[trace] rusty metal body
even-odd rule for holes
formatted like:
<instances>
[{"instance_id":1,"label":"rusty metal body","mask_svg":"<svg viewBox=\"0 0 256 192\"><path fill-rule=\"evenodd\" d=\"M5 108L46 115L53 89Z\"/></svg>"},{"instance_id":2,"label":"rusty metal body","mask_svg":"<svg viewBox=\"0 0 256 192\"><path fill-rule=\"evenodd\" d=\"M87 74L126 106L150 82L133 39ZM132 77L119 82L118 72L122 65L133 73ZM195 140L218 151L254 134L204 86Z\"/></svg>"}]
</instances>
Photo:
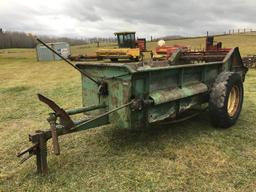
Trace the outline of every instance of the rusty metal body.
<instances>
[{"instance_id":1,"label":"rusty metal body","mask_svg":"<svg viewBox=\"0 0 256 192\"><path fill-rule=\"evenodd\" d=\"M214 41L214 36L207 36L206 39L205 46L205 50L209 52L210 51L222 51L227 52L231 50L231 48L223 48L222 46L222 42L218 42Z\"/></svg>"},{"instance_id":2,"label":"rusty metal body","mask_svg":"<svg viewBox=\"0 0 256 192\"><path fill-rule=\"evenodd\" d=\"M130 108L126 108L109 115L110 122L115 126L121 128L130 128L149 127L151 123L154 123L170 117L176 117L180 113L189 109L193 106L207 102L207 98L210 88L218 74L224 71L234 71L240 73L243 78L245 70L242 63L238 48L236 48L225 54L217 52L209 55L201 53L197 55L193 52L189 53L177 52L169 60L157 62L127 64L117 63L113 64L109 63L92 63L76 64L80 69L86 71L98 79L103 79L107 82L108 86L109 95L100 99L100 104L106 104L107 108L104 110L109 110L128 102L133 98L145 101L150 101L154 104L145 107L141 110L132 111ZM91 105L97 105L99 101L98 97L92 97L92 94L97 95L97 86L90 81L86 77L82 77L83 94L83 102L84 106Z\"/></svg>"},{"instance_id":3,"label":"rusty metal body","mask_svg":"<svg viewBox=\"0 0 256 192\"><path fill-rule=\"evenodd\" d=\"M153 60L155 60L156 61L169 59L172 55L174 53L178 50L182 50L180 51L184 52L189 50L188 47L179 45L169 46L163 45L165 46L157 46L155 51L156 53L155 55L154 53Z\"/></svg>"},{"instance_id":4,"label":"rusty metal body","mask_svg":"<svg viewBox=\"0 0 256 192\"><path fill-rule=\"evenodd\" d=\"M58 136L89 129L104 125L110 125L118 128L129 129L147 128L159 122L169 119L175 119L184 112L195 107L208 102L209 95L212 85L219 74L225 71L232 71L240 74L243 80L245 76L246 69L243 65L238 47L222 54L216 53L212 55L180 52L179 50L172 54L169 60L127 63L90 62L77 64L75 67L82 73L82 87L83 107L66 111L61 108L55 103L46 97L39 95L39 99L50 107L54 111L48 120L50 124L50 129L30 134L29 138L33 145L18 155L19 157L29 152L29 156L36 155L38 172L46 174L48 170L46 158L47 157L46 144L48 139L53 138L54 153L59 155ZM85 113L85 119L78 122L72 120L71 116L80 113Z\"/></svg>"}]
</instances>

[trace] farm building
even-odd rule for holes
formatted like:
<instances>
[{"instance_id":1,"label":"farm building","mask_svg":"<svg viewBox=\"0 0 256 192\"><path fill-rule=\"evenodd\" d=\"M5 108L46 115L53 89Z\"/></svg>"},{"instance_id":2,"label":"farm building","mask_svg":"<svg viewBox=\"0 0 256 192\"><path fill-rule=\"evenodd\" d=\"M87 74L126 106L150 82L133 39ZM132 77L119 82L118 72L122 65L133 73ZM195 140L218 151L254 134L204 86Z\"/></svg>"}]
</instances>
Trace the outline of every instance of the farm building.
<instances>
[{"instance_id":1,"label":"farm building","mask_svg":"<svg viewBox=\"0 0 256 192\"><path fill-rule=\"evenodd\" d=\"M42 44L38 44L36 47L37 60L40 61L46 61L57 60L61 60L61 58L55 54L43 45ZM68 43L64 42L59 42L55 43L48 43L49 46L53 49L59 53L65 58L66 58L71 54L70 49L70 45Z\"/></svg>"}]
</instances>

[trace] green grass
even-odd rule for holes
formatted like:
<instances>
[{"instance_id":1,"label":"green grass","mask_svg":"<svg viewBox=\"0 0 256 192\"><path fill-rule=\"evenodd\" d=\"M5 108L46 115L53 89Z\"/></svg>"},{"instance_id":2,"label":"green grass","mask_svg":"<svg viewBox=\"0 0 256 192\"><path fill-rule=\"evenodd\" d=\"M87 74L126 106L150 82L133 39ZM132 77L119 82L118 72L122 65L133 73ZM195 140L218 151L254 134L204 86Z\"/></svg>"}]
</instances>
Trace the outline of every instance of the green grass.
<instances>
[{"instance_id":1,"label":"green grass","mask_svg":"<svg viewBox=\"0 0 256 192\"><path fill-rule=\"evenodd\" d=\"M230 129L224 130L215 129L209 122L209 118L207 113L182 123L139 131L116 129L109 127L103 127L60 137L61 155L57 156L50 154L48 159L50 171L49 176L43 177L35 173L35 160L31 159L22 165L18 165L19 159L14 155L22 149L30 145L28 141L28 133L41 129L49 128L46 119L49 108L37 100L36 96L38 92L45 94L65 108L71 108L81 106L81 99L80 74L62 62L36 62L35 51L28 49L13 49L0 51L0 172L0 191L148 191L233 191L249 192L256 191L256 129L255 125L256 105L256 70L250 70L245 81L245 94L243 111L237 124ZM226 36L216 38L223 41L225 47L234 46L239 46L243 55L256 53L256 36ZM193 48L203 47L203 38L171 41L166 44L188 44ZM72 53L83 53L83 48L73 47ZM86 52L93 52L94 48L87 48ZM149 47L153 48L156 43L149 43Z\"/></svg>"}]
</instances>

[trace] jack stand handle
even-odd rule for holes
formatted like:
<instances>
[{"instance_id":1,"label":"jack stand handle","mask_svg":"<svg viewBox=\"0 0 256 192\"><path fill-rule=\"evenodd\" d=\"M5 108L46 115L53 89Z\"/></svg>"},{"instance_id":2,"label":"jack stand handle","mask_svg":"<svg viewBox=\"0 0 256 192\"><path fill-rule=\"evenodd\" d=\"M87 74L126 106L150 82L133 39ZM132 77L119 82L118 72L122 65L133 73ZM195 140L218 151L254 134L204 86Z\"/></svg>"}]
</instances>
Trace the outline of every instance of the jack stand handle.
<instances>
[{"instance_id":1,"label":"jack stand handle","mask_svg":"<svg viewBox=\"0 0 256 192\"><path fill-rule=\"evenodd\" d=\"M52 139L53 151L55 155L59 155L60 153L60 149L59 145L57 132L56 127L56 122L57 118L55 114L53 113L48 114L50 115L48 119L47 119L50 125L51 132L52 136Z\"/></svg>"},{"instance_id":2,"label":"jack stand handle","mask_svg":"<svg viewBox=\"0 0 256 192\"><path fill-rule=\"evenodd\" d=\"M37 137L38 145L35 152L37 165L37 172L44 175L48 174L47 154L47 140L43 131L37 131L35 136Z\"/></svg>"}]
</instances>

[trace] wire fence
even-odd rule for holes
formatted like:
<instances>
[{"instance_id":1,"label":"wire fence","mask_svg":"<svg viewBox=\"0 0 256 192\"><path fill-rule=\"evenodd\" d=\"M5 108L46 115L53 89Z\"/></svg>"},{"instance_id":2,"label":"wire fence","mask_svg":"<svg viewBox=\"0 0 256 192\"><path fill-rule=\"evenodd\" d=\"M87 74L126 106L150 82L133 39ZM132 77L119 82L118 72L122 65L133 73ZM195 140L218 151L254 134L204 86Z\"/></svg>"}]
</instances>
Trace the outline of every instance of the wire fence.
<instances>
[{"instance_id":1,"label":"wire fence","mask_svg":"<svg viewBox=\"0 0 256 192\"><path fill-rule=\"evenodd\" d=\"M189 39L205 37L209 35L210 36L217 36L234 35L256 35L256 29L248 28L241 28L239 29L230 29L226 31L222 32L216 32L206 31L204 34L191 36L181 36L173 35L161 37L155 37L151 36L150 41L155 42L153 41L164 40L176 40Z\"/></svg>"}]
</instances>

